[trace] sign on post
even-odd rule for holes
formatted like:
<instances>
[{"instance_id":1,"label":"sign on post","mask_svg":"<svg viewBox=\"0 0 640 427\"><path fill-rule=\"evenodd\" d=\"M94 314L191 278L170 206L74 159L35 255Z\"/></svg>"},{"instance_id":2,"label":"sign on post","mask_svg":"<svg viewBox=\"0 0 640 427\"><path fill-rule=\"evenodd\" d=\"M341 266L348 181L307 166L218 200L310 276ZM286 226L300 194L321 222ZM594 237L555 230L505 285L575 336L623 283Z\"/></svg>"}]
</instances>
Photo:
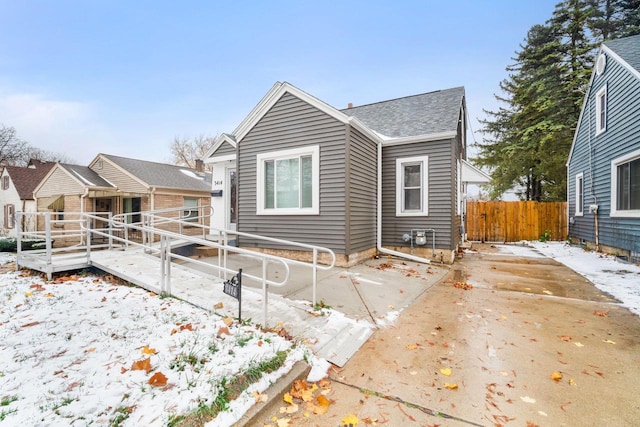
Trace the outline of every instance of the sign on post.
<instances>
[{"instance_id":1,"label":"sign on post","mask_svg":"<svg viewBox=\"0 0 640 427\"><path fill-rule=\"evenodd\" d=\"M228 295L238 300L239 308L238 320L241 322L241 299L242 277L242 269L239 269L237 274L232 277L228 280L224 281L224 287L223 292Z\"/></svg>"}]
</instances>

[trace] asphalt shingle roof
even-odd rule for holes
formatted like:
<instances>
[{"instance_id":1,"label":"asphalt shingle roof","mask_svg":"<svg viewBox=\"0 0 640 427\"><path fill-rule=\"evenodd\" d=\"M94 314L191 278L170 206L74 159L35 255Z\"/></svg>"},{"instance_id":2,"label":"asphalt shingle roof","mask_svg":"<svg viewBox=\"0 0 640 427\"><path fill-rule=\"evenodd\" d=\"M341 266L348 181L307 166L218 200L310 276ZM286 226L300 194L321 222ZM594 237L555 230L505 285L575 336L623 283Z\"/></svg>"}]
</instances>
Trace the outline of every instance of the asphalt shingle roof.
<instances>
[{"instance_id":1,"label":"asphalt shingle roof","mask_svg":"<svg viewBox=\"0 0 640 427\"><path fill-rule=\"evenodd\" d=\"M33 160L29 163L34 166L34 168L13 166L6 166L6 169L10 177L12 182L18 193L21 200L33 200L33 191L55 164L54 162L46 162L37 160Z\"/></svg>"},{"instance_id":2,"label":"asphalt shingle roof","mask_svg":"<svg viewBox=\"0 0 640 427\"><path fill-rule=\"evenodd\" d=\"M376 132L385 136L394 138L416 136L457 130L459 116L464 96L464 87L447 89L354 107L341 110L344 114L355 117L368 127Z\"/></svg>"},{"instance_id":3,"label":"asphalt shingle roof","mask_svg":"<svg viewBox=\"0 0 640 427\"><path fill-rule=\"evenodd\" d=\"M605 42L604 45L611 49L632 67L636 70L640 72L640 35L632 36Z\"/></svg>"},{"instance_id":4,"label":"asphalt shingle roof","mask_svg":"<svg viewBox=\"0 0 640 427\"><path fill-rule=\"evenodd\" d=\"M79 165L69 164L62 164L61 162L60 166L70 172L75 178L79 180L85 185L89 187L109 187L114 188L114 186L88 167Z\"/></svg>"},{"instance_id":5,"label":"asphalt shingle roof","mask_svg":"<svg viewBox=\"0 0 640 427\"><path fill-rule=\"evenodd\" d=\"M211 191L211 183L210 174L201 173L187 167L147 161L116 156L112 155L102 154L103 157L111 161L149 185L155 187L207 191Z\"/></svg>"}]
</instances>

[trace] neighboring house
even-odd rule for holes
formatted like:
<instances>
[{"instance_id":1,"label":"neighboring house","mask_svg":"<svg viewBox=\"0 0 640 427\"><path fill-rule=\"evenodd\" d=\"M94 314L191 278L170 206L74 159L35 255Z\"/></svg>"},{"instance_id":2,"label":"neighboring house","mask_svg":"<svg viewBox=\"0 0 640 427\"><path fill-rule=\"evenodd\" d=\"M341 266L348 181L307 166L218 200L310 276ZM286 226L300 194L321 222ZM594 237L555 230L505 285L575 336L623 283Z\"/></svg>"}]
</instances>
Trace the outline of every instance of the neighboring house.
<instances>
[{"instance_id":1,"label":"neighboring house","mask_svg":"<svg viewBox=\"0 0 640 427\"><path fill-rule=\"evenodd\" d=\"M55 163L31 159L27 167L9 166L3 166L0 175L0 205L2 209L0 212L0 226L2 229L2 235L16 237L15 212L19 211L24 212L37 212L36 205L33 195L33 191ZM29 231L35 231L35 222L24 219L22 224L22 229Z\"/></svg>"},{"instance_id":2,"label":"neighboring house","mask_svg":"<svg viewBox=\"0 0 640 427\"><path fill-rule=\"evenodd\" d=\"M636 262L640 261L640 35L605 42L600 48L583 105L568 161L568 189L569 237L587 245L628 258Z\"/></svg>"},{"instance_id":3,"label":"neighboring house","mask_svg":"<svg viewBox=\"0 0 640 427\"><path fill-rule=\"evenodd\" d=\"M146 161L104 154L100 154L87 166L64 164L56 164L34 191L40 212L88 212L120 214L132 214L125 217L127 222L138 222L140 218L139 212L183 207L194 208L183 211L183 216L198 215L198 208L207 208L210 204L211 183L209 174L185 167ZM198 220L208 225L208 220ZM174 216L181 213L172 212Z\"/></svg>"},{"instance_id":4,"label":"neighboring house","mask_svg":"<svg viewBox=\"0 0 640 427\"><path fill-rule=\"evenodd\" d=\"M212 224L213 228L239 231L328 247L338 254L338 265L350 265L380 252L394 254L401 252L438 260L451 261L462 237L465 174L472 170L488 181L487 176L466 162L466 108L464 88L459 87L339 110L287 83L276 83L232 134L221 134L203 160L213 166L212 205L216 213ZM266 245L241 236L240 246L271 251L288 249L279 245ZM432 237L436 250L432 254Z\"/></svg>"}]
</instances>

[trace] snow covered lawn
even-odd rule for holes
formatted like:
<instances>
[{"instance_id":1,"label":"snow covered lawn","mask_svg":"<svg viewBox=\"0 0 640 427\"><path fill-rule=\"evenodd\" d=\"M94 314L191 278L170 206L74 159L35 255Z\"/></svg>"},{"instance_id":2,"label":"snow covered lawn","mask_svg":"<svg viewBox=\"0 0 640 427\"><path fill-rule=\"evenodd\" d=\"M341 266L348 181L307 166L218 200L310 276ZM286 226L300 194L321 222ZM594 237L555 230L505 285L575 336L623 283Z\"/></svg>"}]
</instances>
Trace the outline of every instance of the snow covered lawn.
<instances>
[{"instance_id":1,"label":"snow covered lawn","mask_svg":"<svg viewBox=\"0 0 640 427\"><path fill-rule=\"evenodd\" d=\"M305 357L305 350L273 331L267 332L217 316L173 298L162 298L140 288L126 286L95 276L69 276L48 283L39 277L10 272L0 275L0 426L82 426L87 425L162 426L200 408L222 403L226 410L220 413L212 425L221 426L230 425L241 417L271 383L290 370L294 363ZM266 371L274 365L282 367L270 373L266 373L227 405L224 394L234 379ZM0 264L9 260L6 254L0 254Z\"/></svg>"}]
</instances>

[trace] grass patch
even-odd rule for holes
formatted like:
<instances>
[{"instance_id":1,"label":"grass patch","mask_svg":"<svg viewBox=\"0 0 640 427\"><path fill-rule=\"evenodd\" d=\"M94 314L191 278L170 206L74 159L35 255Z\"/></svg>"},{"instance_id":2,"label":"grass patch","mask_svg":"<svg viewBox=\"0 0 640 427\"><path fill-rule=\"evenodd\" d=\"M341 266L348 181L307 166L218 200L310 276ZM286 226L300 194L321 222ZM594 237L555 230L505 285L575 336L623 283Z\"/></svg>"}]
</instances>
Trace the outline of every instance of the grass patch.
<instances>
[{"instance_id":1,"label":"grass patch","mask_svg":"<svg viewBox=\"0 0 640 427\"><path fill-rule=\"evenodd\" d=\"M190 414L186 415L173 415L169 417L167 427L193 427L200 426L214 419L219 413L228 409L229 403L239 397L241 393L245 390L252 384L258 381L264 373L270 373L282 367L288 355L288 351L279 351L274 358L258 363L252 364L245 371L229 381L224 377L218 385L218 393L214 401L210 405L205 402L201 402L196 410Z\"/></svg>"},{"instance_id":2,"label":"grass patch","mask_svg":"<svg viewBox=\"0 0 640 427\"><path fill-rule=\"evenodd\" d=\"M4 396L0 401L0 406L7 406L13 402L17 400L18 400L18 396L14 395L10 396Z\"/></svg>"},{"instance_id":3,"label":"grass patch","mask_svg":"<svg viewBox=\"0 0 640 427\"><path fill-rule=\"evenodd\" d=\"M120 427L124 421L128 419L130 415L137 406L133 405L131 406L120 406L114 410L114 416L109 422L109 427Z\"/></svg>"}]
</instances>

